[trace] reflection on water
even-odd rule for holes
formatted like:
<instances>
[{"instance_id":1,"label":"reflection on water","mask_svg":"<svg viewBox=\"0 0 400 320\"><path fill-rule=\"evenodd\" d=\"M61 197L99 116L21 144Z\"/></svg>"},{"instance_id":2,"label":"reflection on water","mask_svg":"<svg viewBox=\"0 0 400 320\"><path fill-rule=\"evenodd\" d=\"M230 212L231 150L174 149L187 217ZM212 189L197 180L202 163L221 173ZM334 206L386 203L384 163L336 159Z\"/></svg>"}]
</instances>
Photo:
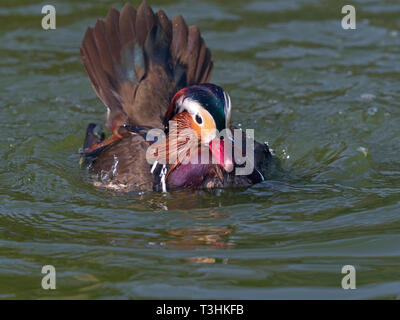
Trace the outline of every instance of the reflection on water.
<instances>
[{"instance_id":1,"label":"reflection on water","mask_svg":"<svg viewBox=\"0 0 400 320\"><path fill-rule=\"evenodd\" d=\"M191 229L187 229L167 230L168 234L173 236L173 240L168 240L164 243L173 249L192 250L197 249L203 247L207 247L217 249L225 249L234 247L234 242L229 240L229 234L234 230L227 228L216 228L206 224Z\"/></svg>"},{"instance_id":2,"label":"reflection on water","mask_svg":"<svg viewBox=\"0 0 400 320\"><path fill-rule=\"evenodd\" d=\"M399 199L400 172L397 147L400 143L399 116L400 50L399 5L397 1L359 0L354 2L357 12L357 31L344 31L340 26L341 4L335 0L267 1L149 1L156 9L163 7L170 17L180 12L189 22L198 24L213 53L215 65L212 81L227 89L232 99L232 122L244 128L254 128L256 139L269 142L281 161L282 168L273 173L265 182L248 189L186 192L118 194L94 188L84 170L80 170L78 150L82 143L86 125L91 122L103 123L105 110L92 89L79 59L79 46L86 27L105 15L109 7L121 8L124 1L87 2L79 0L53 2L57 10L57 30L44 32L40 27L42 2L33 0L25 3L0 4L0 196L0 298L74 298L78 299L101 298L333 298L400 298ZM41 266L53 264L57 271L57 291L45 292L40 288ZM341 267L347 264L355 265L357 272L357 290L344 293L341 287Z\"/></svg>"},{"instance_id":3,"label":"reflection on water","mask_svg":"<svg viewBox=\"0 0 400 320\"><path fill-rule=\"evenodd\" d=\"M234 243L225 239L232 231L232 229L224 228L214 228L206 225L200 228L171 230L167 233L171 235L177 240L170 240L166 241L166 244L171 246L174 249L195 249L204 246L217 249L224 249L233 247Z\"/></svg>"}]
</instances>

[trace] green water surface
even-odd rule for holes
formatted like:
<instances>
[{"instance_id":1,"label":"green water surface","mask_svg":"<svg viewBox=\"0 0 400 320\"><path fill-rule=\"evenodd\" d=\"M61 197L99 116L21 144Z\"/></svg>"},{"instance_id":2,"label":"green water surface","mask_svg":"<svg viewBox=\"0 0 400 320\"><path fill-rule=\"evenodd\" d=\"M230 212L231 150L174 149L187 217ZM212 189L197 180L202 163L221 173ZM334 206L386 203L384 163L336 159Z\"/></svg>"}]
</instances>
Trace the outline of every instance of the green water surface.
<instances>
[{"instance_id":1,"label":"green water surface","mask_svg":"<svg viewBox=\"0 0 400 320\"><path fill-rule=\"evenodd\" d=\"M86 28L105 15L111 6L121 9L124 1L22 1L0 0L0 299L95 298L141 298L302 299L351 299L400 298L400 161L398 157L400 141L400 4L398 0L354 0L346 2L334 0L214 1L183 0L179 1L147 0L156 9L163 8L170 17L182 13L189 24L198 24L212 52L215 64L212 81L230 92L233 107L232 122L245 128L254 128L257 140L267 141L281 160L282 172L271 175L267 181L248 189L213 192L181 192L164 195L153 193L119 195L96 189L78 165L78 153L87 123L104 123L105 108L96 96L80 62L79 47ZM57 11L56 30L44 31L41 27L41 7L52 3ZM341 8L346 3L356 7L357 30L343 30ZM54 265L57 273L57 289L52 291L42 290L43 265ZM343 265L353 265L356 269L357 290L342 290ZM131 2L137 8L139 0Z\"/></svg>"}]
</instances>

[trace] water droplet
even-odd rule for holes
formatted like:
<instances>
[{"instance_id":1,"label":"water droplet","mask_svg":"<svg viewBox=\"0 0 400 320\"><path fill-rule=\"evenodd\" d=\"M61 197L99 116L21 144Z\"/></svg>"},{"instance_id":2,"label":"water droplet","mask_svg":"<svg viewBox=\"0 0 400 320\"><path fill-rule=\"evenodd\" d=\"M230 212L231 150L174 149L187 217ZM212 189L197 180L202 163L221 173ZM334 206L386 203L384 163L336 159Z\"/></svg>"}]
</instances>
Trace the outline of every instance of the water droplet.
<instances>
[{"instance_id":1,"label":"water droplet","mask_svg":"<svg viewBox=\"0 0 400 320\"><path fill-rule=\"evenodd\" d=\"M290 157L290 156L287 152L287 150L283 149L282 151L282 155L284 159L289 159Z\"/></svg>"},{"instance_id":2,"label":"water droplet","mask_svg":"<svg viewBox=\"0 0 400 320\"><path fill-rule=\"evenodd\" d=\"M369 150L366 148L361 146L357 148L357 151L361 152L364 156L365 157L367 157Z\"/></svg>"},{"instance_id":3,"label":"water droplet","mask_svg":"<svg viewBox=\"0 0 400 320\"><path fill-rule=\"evenodd\" d=\"M108 172L104 171L102 171L100 175L100 178L103 184L107 184L110 180L110 176Z\"/></svg>"},{"instance_id":4,"label":"water droplet","mask_svg":"<svg viewBox=\"0 0 400 320\"><path fill-rule=\"evenodd\" d=\"M378 112L378 108L376 107L373 107L369 108L367 112L369 116L370 115L372 116L374 115Z\"/></svg>"}]
</instances>

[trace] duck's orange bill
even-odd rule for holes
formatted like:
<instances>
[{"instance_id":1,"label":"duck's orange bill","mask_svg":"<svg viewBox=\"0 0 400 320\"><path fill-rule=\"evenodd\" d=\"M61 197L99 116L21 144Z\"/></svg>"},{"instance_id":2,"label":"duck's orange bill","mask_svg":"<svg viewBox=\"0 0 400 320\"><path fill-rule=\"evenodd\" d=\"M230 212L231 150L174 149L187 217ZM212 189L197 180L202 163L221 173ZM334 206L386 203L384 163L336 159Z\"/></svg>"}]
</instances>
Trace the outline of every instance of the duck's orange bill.
<instances>
[{"instance_id":1,"label":"duck's orange bill","mask_svg":"<svg viewBox=\"0 0 400 320\"><path fill-rule=\"evenodd\" d=\"M225 151L225 147L223 139L222 141L219 137L215 137L209 144L209 148L213 156L218 162L218 164L222 167L223 167L226 172L230 172L232 171L234 166L233 162L232 153L229 149Z\"/></svg>"}]
</instances>

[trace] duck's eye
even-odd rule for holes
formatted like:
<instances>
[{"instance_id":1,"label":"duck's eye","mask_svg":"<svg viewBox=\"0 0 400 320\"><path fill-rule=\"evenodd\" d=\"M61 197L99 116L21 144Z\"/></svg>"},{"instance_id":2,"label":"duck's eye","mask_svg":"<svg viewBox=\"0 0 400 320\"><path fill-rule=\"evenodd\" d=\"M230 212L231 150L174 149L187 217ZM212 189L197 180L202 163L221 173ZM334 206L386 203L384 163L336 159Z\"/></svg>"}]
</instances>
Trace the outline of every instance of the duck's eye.
<instances>
[{"instance_id":1,"label":"duck's eye","mask_svg":"<svg viewBox=\"0 0 400 320\"><path fill-rule=\"evenodd\" d=\"M202 118L198 113L195 117L196 122L200 125L203 123L203 119Z\"/></svg>"}]
</instances>

